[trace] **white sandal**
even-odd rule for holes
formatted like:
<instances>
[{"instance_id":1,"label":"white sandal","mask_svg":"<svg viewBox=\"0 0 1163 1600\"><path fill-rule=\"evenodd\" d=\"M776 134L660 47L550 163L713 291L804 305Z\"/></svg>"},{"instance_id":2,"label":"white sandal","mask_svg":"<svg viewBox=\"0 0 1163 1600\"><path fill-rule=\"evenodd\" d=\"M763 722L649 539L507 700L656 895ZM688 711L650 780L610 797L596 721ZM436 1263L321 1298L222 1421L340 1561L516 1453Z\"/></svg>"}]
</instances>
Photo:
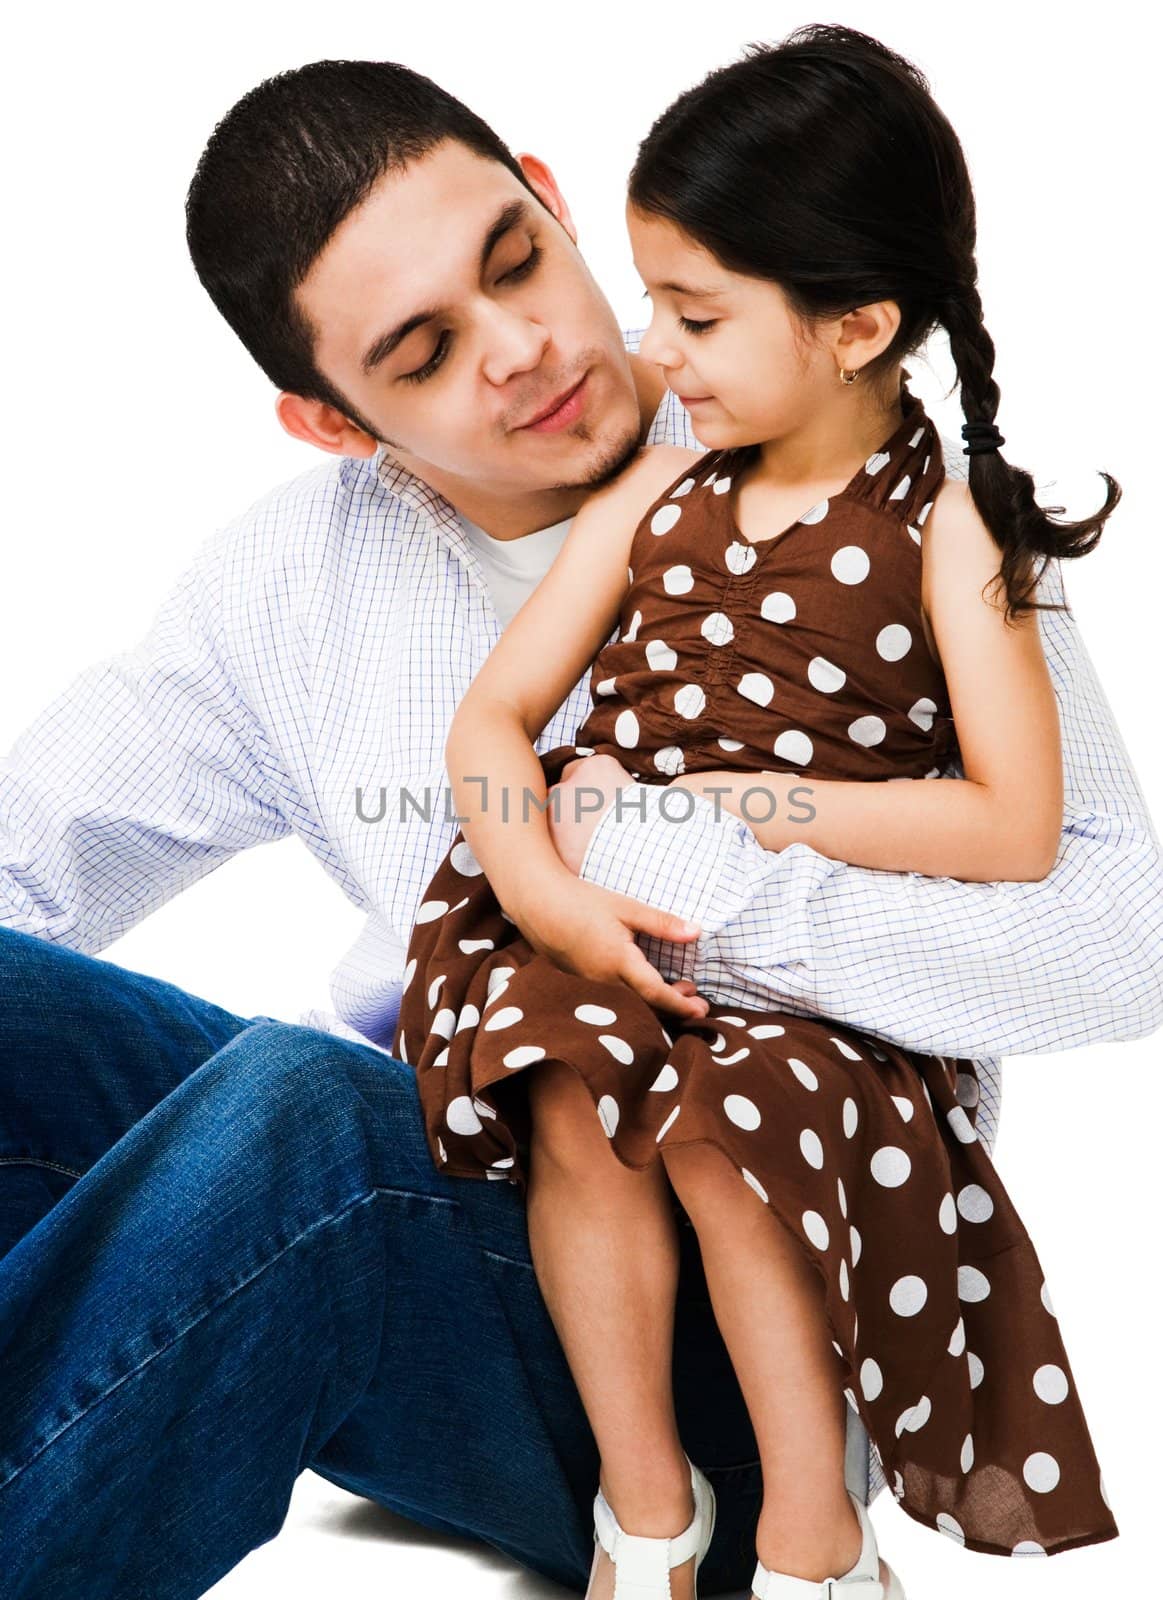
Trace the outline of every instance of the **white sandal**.
<instances>
[{"instance_id":1,"label":"white sandal","mask_svg":"<svg viewBox=\"0 0 1163 1600\"><path fill-rule=\"evenodd\" d=\"M752 1582L754 1600L905 1600L905 1592L898 1577L886 1563L887 1587L879 1579L879 1556L875 1534L866 1506L857 1494L848 1490L860 1522L863 1539L860 1556L847 1574L818 1581L772 1572L758 1561Z\"/></svg>"},{"instance_id":2,"label":"white sandal","mask_svg":"<svg viewBox=\"0 0 1163 1600\"><path fill-rule=\"evenodd\" d=\"M689 1459L695 1511L690 1525L678 1535L657 1537L629 1534L623 1530L600 1487L594 1501L594 1530L595 1548L587 1589L591 1587L602 1548L608 1554L615 1567L614 1600L671 1600L670 1570L696 1556L696 1596L698 1570L710 1545L715 1522L716 1504L714 1490L705 1476Z\"/></svg>"}]
</instances>

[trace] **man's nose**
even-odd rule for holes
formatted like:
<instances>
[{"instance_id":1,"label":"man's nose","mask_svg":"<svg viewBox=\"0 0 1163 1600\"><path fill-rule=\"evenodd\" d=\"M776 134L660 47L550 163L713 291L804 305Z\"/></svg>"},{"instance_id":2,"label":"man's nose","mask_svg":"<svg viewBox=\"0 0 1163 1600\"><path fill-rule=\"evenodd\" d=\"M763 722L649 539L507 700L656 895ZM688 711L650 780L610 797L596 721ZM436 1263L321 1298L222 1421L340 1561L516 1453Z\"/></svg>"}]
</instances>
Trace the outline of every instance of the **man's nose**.
<instances>
[{"instance_id":1,"label":"man's nose","mask_svg":"<svg viewBox=\"0 0 1163 1600\"><path fill-rule=\"evenodd\" d=\"M484 364L485 375L491 383L501 387L513 374L532 370L540 363L551 337L549 329L528 317L494 302L489 302L482 337L486 353Z\"/></svg>"}]
</instances>

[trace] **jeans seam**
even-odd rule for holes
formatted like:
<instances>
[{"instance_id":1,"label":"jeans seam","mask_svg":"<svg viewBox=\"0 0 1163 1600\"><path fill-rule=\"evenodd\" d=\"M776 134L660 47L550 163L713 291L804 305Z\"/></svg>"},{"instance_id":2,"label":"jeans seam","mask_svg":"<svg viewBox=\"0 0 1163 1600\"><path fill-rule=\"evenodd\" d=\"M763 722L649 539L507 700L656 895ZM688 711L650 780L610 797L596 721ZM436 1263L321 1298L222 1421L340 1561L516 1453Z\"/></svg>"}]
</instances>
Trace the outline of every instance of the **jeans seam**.
<instances>
[{"instance_id":1,"label":"jeans seam","mask_svg":"<svg viewBox=\"0 0 1163 1600\"><path fill-rule=\"evenodd\" d=\"M376 1200L380 1190L374 1190L350 1202L304 1229L275 1254L231 1289L229 1293L193 1318L171 1338L58 1428L49 1438L45 1439L29 1457L0 1481L0 1490L4 1489L32 1464L42 1453L128 1381L137 1376L160 1355L178 1343L189 1332L256 1280L273 1265L310 1235Z\"/></svg>"},{"instance_id":2,"label":"jeans seam","mask_svg":"<svg viewBox=\"0 0 1163 1600\"><path fill-rule=\"evenodd\" d=\"M34 1157L10 1156L0 1156L0 1165L30 1165L53 1170L80 1179L85 1173L48 1159Z\"/></svg>"}]
</instances>

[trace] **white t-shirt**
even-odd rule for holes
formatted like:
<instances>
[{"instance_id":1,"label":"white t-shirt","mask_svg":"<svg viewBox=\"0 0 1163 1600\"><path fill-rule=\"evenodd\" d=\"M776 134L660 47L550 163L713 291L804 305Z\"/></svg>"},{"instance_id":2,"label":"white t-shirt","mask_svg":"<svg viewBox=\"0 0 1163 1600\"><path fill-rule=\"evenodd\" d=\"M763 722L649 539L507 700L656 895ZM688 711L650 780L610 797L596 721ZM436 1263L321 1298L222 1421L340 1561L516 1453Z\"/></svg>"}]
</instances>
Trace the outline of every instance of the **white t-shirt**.
<instances>
[{"instance_id":1,"label":"white t-shirt","mask_svg":"<svg viewBox=\"0 0 1163 1600\"><path fill-rule=\"evenodd\" d=\"M458 512L458 521L478 554L502 627L506 626L551 566L567 535L573 520L572 516L553 525L510 540L496 539Z\"/></svg>"}]
</instances>

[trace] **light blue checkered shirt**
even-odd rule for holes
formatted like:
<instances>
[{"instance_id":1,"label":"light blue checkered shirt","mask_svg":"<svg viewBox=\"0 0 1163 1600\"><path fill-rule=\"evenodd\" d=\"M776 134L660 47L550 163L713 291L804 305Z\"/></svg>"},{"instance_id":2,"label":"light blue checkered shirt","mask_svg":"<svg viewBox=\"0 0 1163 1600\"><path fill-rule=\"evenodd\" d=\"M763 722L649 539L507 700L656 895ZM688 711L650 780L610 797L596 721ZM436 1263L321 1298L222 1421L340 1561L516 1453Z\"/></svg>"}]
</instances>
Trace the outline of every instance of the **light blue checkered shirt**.
<instances>
[{"instance_id":1,"label":"light blue checkered shirt","mask_svg":"<svg viewBox=\"0 0 1163 1600\"><path fill-rule=\"evenodd\" d=\"M89 667L33 721L0 764L0 923L95 954L171 897L242 850L295 832L352 902L368 914L363 934L330 975L334 1012L308 1010L302 1022L383 1046L392 1040L407 939L425 887L457 832L442 750L456 705L502 631L478 559L450 504L379 452L373 459L334 458L272 491L203 544L135 647ZM1066 810L1058 861L1046 880L992 885L847 865L799 843L765 853L746 826L701 798L689 824L602 818L583 864L586 878L700 920L706 932L697 947L643 945L723 998L760 989L775 1007L828 1017L915 1050L976 1057L983 1087L978 1132L992 1151L1000 1101L999 1053L1048 1051L1147 1034L1163 1021L1163 872L1159 844L1131 764L1072 617L1051 611L1040 618L1062 720ZM571 740L590 707L588 669L535 743L539 753ZM702 449L669 391L648 440ZM850 1420L851 1483L884 1486L877 1461L868 1480L863 1427ZM1063 598L1058 566L1043 579L1044 597ZM945 442L947 470L964 475L961 451Z\"/></svg>"}]
</instances>

